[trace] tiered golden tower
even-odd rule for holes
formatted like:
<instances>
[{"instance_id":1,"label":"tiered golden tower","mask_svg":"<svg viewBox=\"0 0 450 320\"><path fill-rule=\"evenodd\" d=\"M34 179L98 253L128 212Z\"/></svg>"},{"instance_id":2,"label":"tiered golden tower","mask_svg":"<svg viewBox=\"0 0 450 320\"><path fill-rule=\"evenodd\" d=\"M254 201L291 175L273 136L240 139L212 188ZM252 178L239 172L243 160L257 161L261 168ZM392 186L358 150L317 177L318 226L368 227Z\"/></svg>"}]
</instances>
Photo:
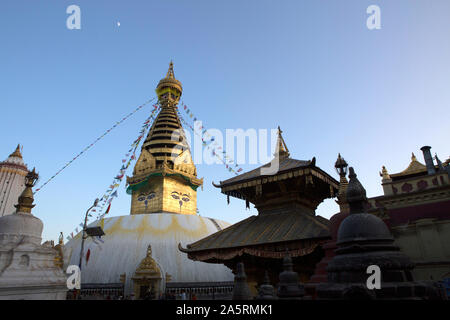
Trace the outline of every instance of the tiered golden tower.
<instances>
[{"instance_id":1,"label":"tiered golden tower","mask_svg":"<svg viewBox=\"0 0 450 320\"><path fill-rule=\"evenodd\" d=\"M182 94L182 85L174 76L173 64L171 61L166 77L161 79L156 89L159 104L161 109L142 147L140 156L134 168L133 177L127 177L128 188L127 192L132 194L131 207L131 214L162 213L196 214L197 208L197 188L203 184L203 179L198 179L197 174L181 123L177 114L177 105Z\"/></svg>"}]
</instances>

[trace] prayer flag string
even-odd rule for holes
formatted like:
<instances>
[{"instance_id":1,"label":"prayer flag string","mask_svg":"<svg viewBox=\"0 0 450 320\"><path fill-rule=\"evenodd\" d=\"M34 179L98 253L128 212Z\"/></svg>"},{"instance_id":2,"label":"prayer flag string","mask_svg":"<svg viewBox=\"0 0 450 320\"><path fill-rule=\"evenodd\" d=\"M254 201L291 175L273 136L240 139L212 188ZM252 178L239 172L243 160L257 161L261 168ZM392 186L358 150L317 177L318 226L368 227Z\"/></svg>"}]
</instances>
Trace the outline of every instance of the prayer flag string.
<instances>
[{"instance_id":1,"label":"prayer flag string","mask_svg":"<svg viewBox=\"0 0 450 320\"><path fill-rule=\"evenodd\" d=\"M237 176L243 169L237 164L235 164L233 160L227 155L225 150L220 146L218 144L214 137L210 135L204 125L199 126L196 128L185 120L178 110L178 114L182 122L192 130L196 135L200 137L202 141L202 145L209 150L211 150L211 154L221 161L229 172L233 172ZM195 122L197 119L189 108L182 102L182 107L189 116Z\"/></svg>"},{"instance_id":2,"label":"prayer flag string","mask_svg":"<svg viewBox=\"0 0 450 320\"><path fill-rule=\"evenodd\" d=\"M73 159L68 162L59 170L53 175L44 183L38 188L34 191L34 195L38 192L58 175L78 158L97 143L100 140L115 128L126 120L131 116L141 109L146 105L150 103L156 99L156 97L154 97L138 107L113 125L112 127L107 130L100 136L97 139L87 146L73 158Z\"/></svg>"},{"instance_id":3,"label":"prayer flag string","mask_svg":"<svg viewBox=\"0 0 450 320\"><path fill-rule=\"evenodd\" d=\"M118 190L117 190L125 176L126 172L132 161L136 159L136 151L141 141L145 136L147 131L152 125L155 119L155 115L160 108L160 105L155 104L152 111L150 115L144 122L139 133L138 137L130 146L130 148L121 162L122 163L121 167L101 199L101 205L97 219L102 219L105 215L109 213L110 208L112 200L118 196ZM108 208L104 213L103 210L106 206Z\"/></svg>"}]
</instances>

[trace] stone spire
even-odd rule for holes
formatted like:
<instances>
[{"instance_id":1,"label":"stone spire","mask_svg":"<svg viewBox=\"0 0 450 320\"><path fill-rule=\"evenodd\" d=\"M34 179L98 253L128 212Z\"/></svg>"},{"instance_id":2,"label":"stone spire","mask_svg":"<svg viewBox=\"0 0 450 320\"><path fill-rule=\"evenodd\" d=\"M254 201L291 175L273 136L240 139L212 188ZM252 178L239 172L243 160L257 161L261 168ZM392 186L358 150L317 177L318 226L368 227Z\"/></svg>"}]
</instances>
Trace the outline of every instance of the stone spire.
<instances>
[{"instance_id":1,"label":"stone spire","mask_svg":"<svg viewBox=\"0 0 450 320\"><path fill-rule=\"evenodd\" d=\"M342 212L348 212L348 206L346 196L346 192L348 184L348 181L346 177L348 165L344 158L339 153L337 159L335 163L335 168L340 177L339 185L339 189L337 197L338 199L336 202L339 204L341 213Z\"/></svg>"},{"instance_id":2,"label":"stone spire","mask_svg":"<svg viewBox=\"0 0 450 320\"><path fill-rule=\"evenodd\" d=\"M437 153L435 153L435 159L437 163L438 166L438 170L441 171L445 171L445 169L442 162L441 161L438 157Z\"/></svg>"},{"instance_id":3,"label":"stone spire","mask_svg":"<svg viewBox=\"0 0 450 320\"><path fill-rule=\"evenodd\" d=\"M234 282L234 286L232 300L249 300L251 299L251 295L249 287L247 283L247 277L245 273L244 266L245 265L241 262L240 261L237 265L235 278Z\"/></svg>"},{"instance_id":4,"label":"stone spire","mask_svg":"<svg viewBox=\"0 0 450 320\"><path fill-rule=\"evenodd\" d=\"M278 132L277 143L275 152L274 156L279 158L280 159L286 158L290 156L290 154L285 142L282 136L282 131L280 128L280 126L278 126Z\"/></svg>"},{"instance_id":5,"label":"stone spire","mask_svg":"<svg viewBox=\"0 0 450 320\"><path fill-rule=\"evenodd\" d=\"M354 171L353 167L350 167L349 172L349 176L351 183L348 184L346 194L347 201L349 205L350 209L350 214L357 213L365 212L367 207L367 202L366 191L358 179L356 174Z\"/></svg>"},{"instance_id":6,"label":"stone spire","mask_svg":"<svg viewBox=\"0 0 450 320\"><path fill-rule=\"evenodd\" d=\"M269 276L267 271L266 269L263 283L259 286L258 291L258 293L257 300L272 300L277 299L274 288L270 283L270 281Z\"/></svg>"}]
</instances>

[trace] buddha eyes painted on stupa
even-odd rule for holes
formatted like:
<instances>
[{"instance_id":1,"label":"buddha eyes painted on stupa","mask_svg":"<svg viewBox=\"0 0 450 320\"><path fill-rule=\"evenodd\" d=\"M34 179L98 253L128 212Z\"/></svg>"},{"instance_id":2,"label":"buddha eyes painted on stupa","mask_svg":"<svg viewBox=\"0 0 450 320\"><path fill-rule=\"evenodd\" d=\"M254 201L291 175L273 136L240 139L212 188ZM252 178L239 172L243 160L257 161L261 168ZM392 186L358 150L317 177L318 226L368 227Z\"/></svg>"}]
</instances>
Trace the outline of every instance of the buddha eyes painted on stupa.
<instances>
[{"instance_id":1,"label":"buddha eyes painted on stupa","mask_svg":"<svg viewBox=\"0 0 450 320\"><path fill-rule=\"evenodd\" d=\"M156 197L156 193L154 192L149 192L148 194L142 193L138 196L137 200L139 201L143 201L150 200Z\"/></svg>"},{"instance_id":2,"label":"buddha eyes painted on stupa","mask_svg":"<svg viewBox=\"0 0 450 320\"><path fill-rule=\"evenodd\" d=\"M172 198L176 199L174 200L179 200L179 201L180 209L184 202L189 202L190 200L190 195L181 193L174 191L171 194Z\"/></svg>"}]
</instances>

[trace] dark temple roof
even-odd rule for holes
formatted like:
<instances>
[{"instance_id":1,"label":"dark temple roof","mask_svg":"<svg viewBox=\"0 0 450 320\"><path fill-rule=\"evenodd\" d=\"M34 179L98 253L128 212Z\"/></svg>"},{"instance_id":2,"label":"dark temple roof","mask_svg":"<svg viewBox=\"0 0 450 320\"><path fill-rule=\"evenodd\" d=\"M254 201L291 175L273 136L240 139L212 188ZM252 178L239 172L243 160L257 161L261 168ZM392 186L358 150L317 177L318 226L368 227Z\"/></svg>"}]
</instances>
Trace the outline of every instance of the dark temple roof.
<instances>
[{"instance_id":1,"label":"dark temple roof","mask_svg":"<svg viewBox=\"0 0 450 320\"><path fill-rule=\"evenodd\" d=\"M280 159L278 173L280 173L294 169L299 168L314 167L315 160L311 161L311 160L306 161L304 160L300 160L292 159L287 157ZM220 186L222 186L236 183L249 180L260 177L267 176L265 175L261 175L261 168L269 168L272 163L268 163L255 169L244 173L238 176L225 180L226 181L221 181Z\"/></svg>"},{"instance_id":2,"label":"dark temple roof","mask_svg":"<svg viewBox=\"0 0 450 320\"><path fill-rule=\"evenodd\" d=\"M181 250L189 253L198 251L250 246L257 245L281 242L322 238L329 238L328 220L319 216L314 216L310 214L290 211L285 213L261 214L256 216L252 216L225 229L200 240L187 246L187 248Z\"/></svg>"}]
</instances>

